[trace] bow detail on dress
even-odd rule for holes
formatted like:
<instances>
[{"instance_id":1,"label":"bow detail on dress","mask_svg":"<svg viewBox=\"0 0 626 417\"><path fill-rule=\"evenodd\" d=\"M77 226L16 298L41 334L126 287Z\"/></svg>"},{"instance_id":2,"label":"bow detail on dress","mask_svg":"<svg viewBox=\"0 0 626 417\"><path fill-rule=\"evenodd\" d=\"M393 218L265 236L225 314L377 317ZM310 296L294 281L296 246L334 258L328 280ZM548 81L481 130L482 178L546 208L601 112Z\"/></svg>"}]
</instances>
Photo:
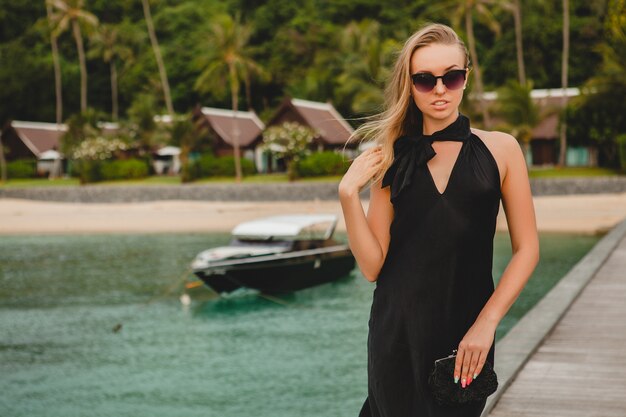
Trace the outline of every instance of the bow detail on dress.
<instances>
[{"instance_id":1,"label":"bow detail on dress","mask_svg":"<svg viewBox=\"0 0 626 417\"><path fill-rule=\"evenodd\" d=\"M415 172L416 168L425 164L437 154L432 146L432 141L466 141L472 134L470 128L469 119L460 113L456 120L442 130L437 131L430 135L403 135L396 139L393 145L394 153L394 160L384 175L381 184L381 189L391 184L391 201L395 200L402 190L410 184Z\"/></svg>"}]
</instances>

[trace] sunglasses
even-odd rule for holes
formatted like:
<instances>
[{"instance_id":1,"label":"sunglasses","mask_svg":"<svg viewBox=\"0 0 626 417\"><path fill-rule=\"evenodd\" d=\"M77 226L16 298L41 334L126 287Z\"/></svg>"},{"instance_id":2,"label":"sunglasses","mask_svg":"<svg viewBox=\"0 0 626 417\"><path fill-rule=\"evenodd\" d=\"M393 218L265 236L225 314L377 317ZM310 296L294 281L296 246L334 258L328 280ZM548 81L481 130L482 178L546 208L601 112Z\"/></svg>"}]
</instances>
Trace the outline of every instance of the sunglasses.
<instances>
[{"instance_id":1,"label":"sunglasses","mask_svg":"<svg viewBox=\"0 0 626 417\"><path fill-rule=\"evenodd\" d=\"M466 78L467 73L466 69L455 69L447 72L441 76L435 76L429 73L418 73L411 75L412 82L418 92L429 92L437 85L437 79L441 78L443 83L447 89L454 90L458 89L462 87Z\"/></svg>"}]
</instances>

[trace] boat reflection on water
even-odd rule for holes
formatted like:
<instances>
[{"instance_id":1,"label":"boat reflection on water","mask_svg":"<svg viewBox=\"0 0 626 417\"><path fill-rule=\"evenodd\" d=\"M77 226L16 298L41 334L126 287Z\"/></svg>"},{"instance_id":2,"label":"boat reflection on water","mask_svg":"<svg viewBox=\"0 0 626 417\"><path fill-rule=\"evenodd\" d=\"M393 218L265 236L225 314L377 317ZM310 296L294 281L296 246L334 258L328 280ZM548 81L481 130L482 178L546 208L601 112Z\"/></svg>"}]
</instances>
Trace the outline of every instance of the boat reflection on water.
<instances>
[{"instance_id":1,"label":"boat reflection on water","mask_svg":"<svg viewBox=\"0 0 626 417\"><path fill-rule=\"evenodd\" d=\"M289 292L337 280L349 274L355 268L355 260L348 245L339 243L332 238L337 222L337 216L333 214L298 214L271 216L239 224L232 230L232 239L229 245L211 248L201 252L196 256L191 265L194 274L212 289L221 294L232 292L241 288L253 289L265 293L280 293Z\"/></svg>"}]
</instances>

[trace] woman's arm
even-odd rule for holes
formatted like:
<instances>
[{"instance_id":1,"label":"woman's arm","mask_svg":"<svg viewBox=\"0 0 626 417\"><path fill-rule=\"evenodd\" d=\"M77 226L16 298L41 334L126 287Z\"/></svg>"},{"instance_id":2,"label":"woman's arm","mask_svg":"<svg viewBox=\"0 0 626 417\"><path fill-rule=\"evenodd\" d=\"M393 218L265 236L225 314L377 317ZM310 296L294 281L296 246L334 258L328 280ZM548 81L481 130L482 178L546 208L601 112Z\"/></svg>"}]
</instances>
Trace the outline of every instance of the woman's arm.
<instances>
[{"instance_id":1,"label":"woman's arm","mask_svg":"<svg viewBox=\"0 0 626 417\"><path fill-rule=\"evenodd\" d=\"M490 132L495 136L494 140L498 141L506 168L503 182L501 187L503 205L506 215L512 246L512 258L503 273L495 290L468 331L459 345L455 370L455 378L460 378L463 386L470 383L476 374L480 374L493 340L497 325L508 311L518 297L534 270L539 260L539 245L534 208L525 158L517 140L512 136L498 132Z\"/></svg>"},{"instance_id":2,"label":"woman's arm","mask_svg":"<svg viewBox=\"0 0 626 417\"><path fill-rule=\"evenodd\" d=\"M389 229L393 216L393 206L391 205L389 188L381 189L380 182L372 183L370 187L370 199L367 217L365 214L359 196L359 192L379 168L382 158L378 146L367 150L355 159L339 184L339 196L347 231L350 248L364 277L371 282L376 281L387 253L389 242Z\"/></svg>"},{"instance_id":3,"label":"woman's arm","mask_svg":"<svg viewBox=\"0 0 626 417\"><path fill-rule=\"evenodd\" d=\"M508 158L506 174L502 186L502 200L512 246L512 258L503 273L496 289L482 310L479 316L492 321L497 324L505 315L518 297L534 270L539 260L539 244L535 213L525 159L518 143L512 136L501 134L509 140L502 140L506 145Z\"/></svg>"}]
</instances>

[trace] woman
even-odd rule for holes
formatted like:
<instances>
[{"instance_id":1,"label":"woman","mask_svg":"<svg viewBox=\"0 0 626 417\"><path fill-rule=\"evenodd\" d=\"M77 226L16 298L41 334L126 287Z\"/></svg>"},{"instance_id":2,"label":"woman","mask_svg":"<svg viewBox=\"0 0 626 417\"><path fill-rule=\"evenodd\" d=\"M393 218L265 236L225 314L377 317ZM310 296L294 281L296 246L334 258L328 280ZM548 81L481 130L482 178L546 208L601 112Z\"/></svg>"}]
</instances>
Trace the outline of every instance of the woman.
<instances>
[{"instance_id":1,"label":"woman","mask_svg":"<svg viewBox=\"0 0 626 417\"><path fill-rule=\"evenodd\" d=\"M429 391L427 381L435 359L443 357L458 349L455 366L455 382L465 389L478 377L486 360L494 364L495 331L499 322L513 304L538 263L539 249L534 210L525 160L516 139L508 134L470 128L469 120L458 111L469 72L469 59L466 47L450 27L439 24L429 24L411 36L406 42L398 58L386 91L385 111L375 119L358 128L354 135L373 139L378 143L355 158L340 183L338 189L351 249L365 278L376 283L369 322L368 349L368 395L359 416L414 417L480 416L486 401L455 408L438 406ZM505 210L513 251L512 257L495 290L492 275L493 239L501 199ZM367 216L360 202L359 191L371 180L370 199Z\"/></svg>"}]
</instances>

